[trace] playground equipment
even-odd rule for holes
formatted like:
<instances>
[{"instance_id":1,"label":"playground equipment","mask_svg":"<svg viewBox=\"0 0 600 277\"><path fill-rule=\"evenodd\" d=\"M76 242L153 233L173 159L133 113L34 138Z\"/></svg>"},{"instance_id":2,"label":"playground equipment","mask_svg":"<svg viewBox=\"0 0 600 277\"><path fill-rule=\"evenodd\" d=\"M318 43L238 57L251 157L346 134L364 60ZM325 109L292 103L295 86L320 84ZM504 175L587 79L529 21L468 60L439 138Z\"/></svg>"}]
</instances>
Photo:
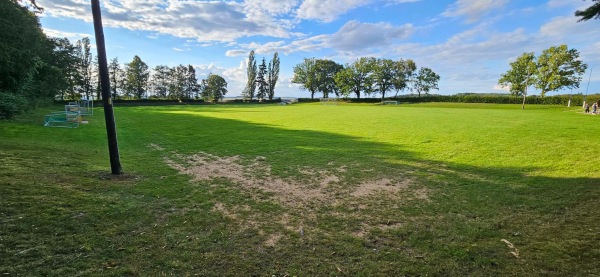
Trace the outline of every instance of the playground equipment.
<instances>
[{"instance_id":1,"label":"playground equipment","mask_svg":"<svg viewBox=\"0 0 600 277\"><path fill-rule=\"evenodd\" d=\"M65 106L65 111L57 112L53 112L44 116L44 126L49 127L56 127L77 128L81 121L81 114L78 105L69 104Z\"/></svg>"},{"instance_id":2,"label":"playground equipment","mask_svg":"<svg viewBox=\"0 0 600 277\"><path fill-rule=\"evenodd\" d=\"M69 102L65 107L65 111L53 112L44 116L44 126L49 127L54 127L77 128L80 123L87 123L87 121L83 119L83 116L93 115L93 100L84 99L76 102Z\"/></svg>"}]
</instances>

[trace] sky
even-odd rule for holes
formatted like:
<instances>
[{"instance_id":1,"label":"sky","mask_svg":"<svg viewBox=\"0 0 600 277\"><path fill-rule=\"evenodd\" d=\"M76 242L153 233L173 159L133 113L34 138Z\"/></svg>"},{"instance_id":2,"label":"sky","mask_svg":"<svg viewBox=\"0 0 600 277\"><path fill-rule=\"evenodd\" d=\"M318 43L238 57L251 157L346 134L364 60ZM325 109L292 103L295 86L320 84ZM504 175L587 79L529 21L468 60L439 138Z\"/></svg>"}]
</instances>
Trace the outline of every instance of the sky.
<instances>
[{"instance_id":1,"label":"sky","mask_svg":"<svg viewBox=\"0 0 600 277\"><path fill-rule=\"evenodd\" d=\"M431 92L445 95L468 92L491 93L506 93L505 89L498 85L499 76L509 69L509 63L525 52L533 52L537 55L549 47L564 44L579 51L581 60L589 66L578 89L547 93L547 95L572 93L600 93L600 19L581 22L572 13L592 5L592 1L572 0L234 0L229 1L179 0L102 0L101 5L108 59L117 57L122 64L130 62L136 54L152 68L158 65L174 66L192 64L196 69L199 80L211 73L223 76L228 82L228 96L239 96L246 83L246 65L249 52L254 49L259 62L264 58L269 62L277 51L280 57L281 69L275 95L283 97L310 97L309 93L289 81L293 75L293 67L307 58L329 59L341 64L351 63L360 57L414 60L418 67L428 67L440 75L439 90ZM73 42L87 36L95 44L90 1L76 0L37 0L38 4L45 9L40 21L47 35L55 37L67 37ZM539 94L538 90L530 88L529 94Z\"/></svg>"}]
</instances>

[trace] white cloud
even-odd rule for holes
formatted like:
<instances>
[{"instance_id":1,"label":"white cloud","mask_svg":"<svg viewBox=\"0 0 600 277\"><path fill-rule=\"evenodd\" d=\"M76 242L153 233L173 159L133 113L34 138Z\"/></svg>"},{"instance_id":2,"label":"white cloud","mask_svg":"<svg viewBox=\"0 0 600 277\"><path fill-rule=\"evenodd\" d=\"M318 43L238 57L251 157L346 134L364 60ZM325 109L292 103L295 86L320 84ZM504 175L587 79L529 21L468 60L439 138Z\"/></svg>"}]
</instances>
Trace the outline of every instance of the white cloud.
<instances>
[{"instance_id":1,"label":"white cloud","mask_svg":"<svg viewBox=\"0 0 600 277\"><path fill-rule=\"evenodd\" d=\"M84 33L78 33L68 32L52 29L47 28L43 28L44 33L48 36L51 37L63 38L65 37L69 39L69 40L73 42L77 40L81 39L85 37L93 38L93 35Z\"/></svg>"},{"instance_id":2,"label":"white cloud","mask_svg":"<svg viewBox=\"0 0 600 277\"><path fill-rule=\"evenodd\" d=\"M290 12L295 1L284 1L288 5L274 6L274 0L270 0L271 5L261 8L256 8L255 1L248 1L248 3L211 1L200 1L152 0L148 1L134 0L111 0L103 2L103 22L105 26L123 28L131 30L140 30L175 36L183 38L192 38L200 42L234 42L237 38L261 35L265 36L286 38L290 36L289 30L294 24L288 20L279 19L269 15L283 12ZM92 20L89 2L79 0L38 0L39 4L44 7L46 11L45 16L73 18L88 22Z\"/></svg>"},{"instance_id":3,"label":"white cloud","mask_svg":"<svg viewBox=\"0 0 600 277\"><path fill-rule=\"evenodd\" d=\"M508 0L458 0L449 7L442 15L448 17L466 17L468 23L473 23L478 21L478 20L492 11L502 8L506 4L508 3Z\"/></svg>"},{"instance_id":4,"label":"white cloud","mask_svg":"<svg viewBox=\"0 0 600 277\"><path fill-rule=\"evenodd\" d=\"M229 57L243 56L248 54L249 52L245 50L230 50L226 51L226 56Z\"/></svg>"},{"instance_id":5,"label":"white cloud","mask_svg":"<svg viewBox=\"0 0 600 277\"><path fill-rule=\"evenodd\" d=\"M298 18L305 19L312 19L321 21L326 22L330 22L334 20L339 16L353 9L367 4L371 2L371 0L305 0L300 6L297 12Z\"/></svg>"},{"instance_id":6,"label":"white cloud","mask_svg":"<svg viewBox=\"0 0 600 277\"><path fill-rule=\"evenodd\" d=\"M330 34L319 35L303 39L296 40L289 43L282 41L267 42L263 44L251 43L241 45L245 50L255 49L257 53L263 54L277 52L288 54L296 52L310 52L325 49L332 49L336 51L363 53L370 50L387 48L397 41L407 39L412 33L414 28L411 24L407 24L400 26L395 26L389 23L364 23L356 21L349 21L340 28L336 33ZM227 51L226 55L231 55L245 52L239 49Z\"/></svg>"},{"instance_id":7,"label":"white cloud","mask_svg":"<svg viewBox=\"0 0 600 277\"><path fill-rule=\"evenodd\" d=\"M347 51L359 50L390 45L394 40L405 39L409 37L412 32L413 27L410 23L402 26L394 26L388 23L363 23L356 21L349 21L328 39L327 43L331 48Z\"/></svg>"}]
</instances>

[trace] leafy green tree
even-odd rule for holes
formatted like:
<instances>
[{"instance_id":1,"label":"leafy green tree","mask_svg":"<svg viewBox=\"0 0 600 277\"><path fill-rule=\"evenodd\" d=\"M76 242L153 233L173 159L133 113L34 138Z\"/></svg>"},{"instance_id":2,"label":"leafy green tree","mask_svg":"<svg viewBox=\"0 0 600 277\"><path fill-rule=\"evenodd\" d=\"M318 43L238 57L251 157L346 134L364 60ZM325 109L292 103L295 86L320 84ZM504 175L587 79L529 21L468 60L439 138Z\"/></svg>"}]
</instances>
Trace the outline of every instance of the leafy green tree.
<instances>
[{"instance_id":1,"label":"leafy green tree","mask_svg":"<svg viewBox=\"0 0 600 277\"><path fill-rule=\"evenodd\" d=\"M440 76L430 69L426 67L422 67L415 78L413 85L414 90L417 91L419 98L422 92L428 94L430 90L434 89L438 89L438 81L440 80Z\"/></svg>"},{"instance_id":2,"label":"leafy green tree","mask_svg":"<svg viewBox=\"0 0 600 277\"><path fill-rule=\"evenodd\" d=\"M202 87L201 85L202 96L206 101L210 101L215 102L220 100L227 92L227 84L226 80L222 77L218 75L210 73L207 79L202 80Z\"/></svg>"},{"instance_id":3,"label":"leafy green tree","mask_svg":"<svg viewBox=\"0 0 600 277\"><path fill-rule=\"evenodd\" d=\"M109 65L108 66L110 85L112 97L114 99L116 99L118 95L119 90L122 88L123 80L123 70L120 65L117 57L116 57L111 60Z\"/></svg>"},{"instance_id":4,"label":"leafy green tree","mask_svg":"<svg viewBox=\"0 0 600 277\"><path fill-rule=\"evenodd\" d=\"M267 74L267 68L265 59L263 57L261 65L259 66L259 70L255 81L257 85L258 90L256 94L256 96L259 101L263 101L267 96L268 88L267 80L265 79Z\"/></svg>"},{"instance_id":5,"label":"leafy green tree","mask_svg":"<svg viewBox=\"0 0 600 277\"><path fill-rule=\"evenodd\" d=\"M245 99L247 99L252 100L254 97L256 89L256 84L257 70L257 66L255 58L255 53L253 49L249 54L247 68L247 83L245 88L242 94Z\"/></svg>"},{"instance_id":6,"label":"leafy green tree","mask_svg":"<svg viewBox=\"0 0 600 277\"><path fill-rule=\"evenodd\" d=\"M416 63L412 60L404 60L400 59L399 61L394 61L394 72L392 76L392 87L390 87L396 91L396 97L399 92L404 90L408 88L410 82L412 82L414 78L416 69Z\"/></svg>"},{"instance_id":7,"label":"leafy green tree","mask_svg":"<svg viewBox=\"0 0 600 277\"><path fill-rule=\"evenodd\" d=\"M188 99L197 98L198 98L199 90L199 86L198 81L196 76L196 72L195 68L191 65L188 65L185 74L184 92Z\"/></svg>"},{"instance_id":8,"label":"leafy green tree","mask_svg":"<svg viewBox=\"0 0 600 277\"><path fill-rule=\"evenodd\" d=\"M177 67L170 68L169 73L169 97L172 99L179 99L179 100L187 98L185 90L186 84L187 67L181 65L175 66Z\"/></svg>"},{"instance_id":9,"label":"leafy green tree","mask_svg":"<svg viewBox=\"0 0 600 277\"><path fill-rule=\"evenodd\" d=\"M373 83L377 90L381 95L382 99L385 98L385 94L389 89L393 88L394 82L393 84L394 79L398 73L396 70L397 68L395 62L389 59L377 59L373 67Z\"/></svg>"},{"instance_id":10,"label":"leafy green tree","mask_svg":"<svg viewBox=\"0 0 600 277\"><path fill-rule=\"evenodd\" d=\"M318 91L323 93L323 98L328 98L329 94L333 93L339 96L339 89L335 82L335 77L337 73L343 70L343 66L331 60L323 59L318 59L315 63L315 80Z\"/></svg>"},{"instance_id":11,"label":"leafy green tree","mask_svg":"<svg viewBox=\"0 0 600 277\"><path fill-rule=\"evenodd\" d=\"M275 52L273 58L269 63L268 68L268 76L267 80L268 88L268 99L271 100L273 99L275 92L275 88L278 80L280 68L280 62L279 57L277 52Z\"/></svg>"},{"instance_id":12,"label":"leafy green tree","mask_svg":"<svg viewBox=\"0 0 600 277\"><path fill-rule=\"evenodd\" d=\"M64 92L65 76L60 67L60 56L55 53L55 45L53 41L49 40L43 32L35 13L19 5L20 1L0 1L0 118L8 118L23 110L51 100L55 96Z\"/></svg>"},{"instance_id":13,"label":"leafy green tree","mask_svg":"<svg viewBox=\"0 0 600 277\"><path fill-rule=\"evenodd\" d=\"M305 58L302 63L295 66L293 70L294 74L290 82L300 85L300 89L309 91L311 95L311 99L314 99L314 94L318 91L318 86L315 67L316 67L316 58Z\"/></svg>"},{"instance_id":14,"label":"leafy green tree","mask_svg":"<svg viewBox=\"0 0 600 277\"><path fill-rule=\"evenodd\" d=\"M559 46L554 46L544 50L537 60L537 69L535 77L535 87L541 90L541 95L543 98L548 91L555 91L564 88L578 88L583 74L588 67L579 58L579 52L574 49L568 49L567 45L561 45Z\"/></svg>"},{"instance_id":15,"label":"leafy green tree","mask_svg":"<svg viewBox=\"0 0 600 277\"><path fill-rule=\"evenodd\" d=\"M85 96L88 100L93 93L92 78L92 55L90 49L90 39L86 37L76 42L76 52L78 59L78 77L77 90L80 96ZM73 99L79 98L78 96L74 96Z\"/></svg>"},{"instance_id":16,"label":"leafy green tree","mask_svg":"<svg viewBox=\"0 0 600 277\"><path fill-rule=\"evenodd\" d=\"M41 59L40 55L47 41L46 37L43 33L37 17L25 8L20 6L14 1L0 1L0 91L17 93L22 89L25 84L26 79L31 78L37 68L41 67Z\"/></svg>"},{"instance_id":17,"label":"leafy green tree","mask_svg":"<svg viewBox=\"0 0 600 277\"><path fill-rule=\"evenodd\" d=\"M74 94L75 85L78 80L78 58L76 55L75 46L66 38L52 38L51 40L55 57L53 65L61 72L53 74L56 82L60 82L58 92L53 96L58 97L62 100L66 99L66 96Z\"/></svg>"},{"instance_id":18,"label":"leafy green tree","mask_svg":"<svg viewBox=\"0 0 600 277\"><path fill-rule=\"evenodd\" d=\"M578 10L575 12L575 16L580 17L579 21L585 21L589 20L593 18L596 19L600 19L600 0L591 0L594 2L598 2L596 3L584 10Z\"/></svg>"},{"instance_id":19,"label":"leafy green tree","mask_svg":"<svg viewBox=\"0 0 600 277\"><path fill-rule=\"evenodd\" d=\"M153 69L152 74L151 81L153 92L156 97L164 99L167 98L170 82L170 67L163 65L158 65Z\"/></svg>"},{"instance_id":20,"label":"leafy green tree","mask_svg":"<svg viewBox=\"0 0 600 277\"><path fill-rule=\"evenodd\" d=\"M510 63L510 69L506 73L502 74L498 82L502 87L508 88L512 95L516 97L522 95L526 96L527 87L533 83L533 78L537 72L537 67L534 53L524 53L513 62Z\"/></svg>"},{"instance_id":21,"label":"leafy green tree","mask_svg":"<svg viewBox=\"0 0 600 277\"><path fill-rule=\"evenodd\" d=\"M366 57L362 57L353 63L347 66L335 75L335 83L340 89L341 93L347 96L351 93L355 94L359 99L362 91L366 95L370 95L373 90L373 71L377 61L375 58Z\"/></svg>"},{"instance_id":22,"label":"leafy green tree","mask_svg":"<svg viewBox=\"0 0 600 277\"><path fill-rule=\"evenodd\" d=\"M147 64L141 60L139 56L135 55L132 61L125 65L125 69L124 90L127 97L133 97L137 99L141 99L145 95L148 86L149 76L149 70Z\"/></svg>"}]
</instances>

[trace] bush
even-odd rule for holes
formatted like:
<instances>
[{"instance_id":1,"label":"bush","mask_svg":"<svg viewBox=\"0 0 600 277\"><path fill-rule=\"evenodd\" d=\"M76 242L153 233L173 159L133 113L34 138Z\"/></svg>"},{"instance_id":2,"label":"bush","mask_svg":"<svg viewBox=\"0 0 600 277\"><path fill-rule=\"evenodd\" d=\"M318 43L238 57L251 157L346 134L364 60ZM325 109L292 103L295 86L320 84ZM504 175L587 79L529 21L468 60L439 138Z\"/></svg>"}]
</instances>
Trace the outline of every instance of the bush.
<instances>
[{"instance_id":1,"label":"bush","mask_svg":"<svg viewBox=\"0 0 600 277\"><path fill-rule=\"evenodd\" d=\"M12 119L17 115L25 110L27 106L27 100L20 96L15 95L8 93L0 92L0 119Z\"/></svg>"}]
</instances>

